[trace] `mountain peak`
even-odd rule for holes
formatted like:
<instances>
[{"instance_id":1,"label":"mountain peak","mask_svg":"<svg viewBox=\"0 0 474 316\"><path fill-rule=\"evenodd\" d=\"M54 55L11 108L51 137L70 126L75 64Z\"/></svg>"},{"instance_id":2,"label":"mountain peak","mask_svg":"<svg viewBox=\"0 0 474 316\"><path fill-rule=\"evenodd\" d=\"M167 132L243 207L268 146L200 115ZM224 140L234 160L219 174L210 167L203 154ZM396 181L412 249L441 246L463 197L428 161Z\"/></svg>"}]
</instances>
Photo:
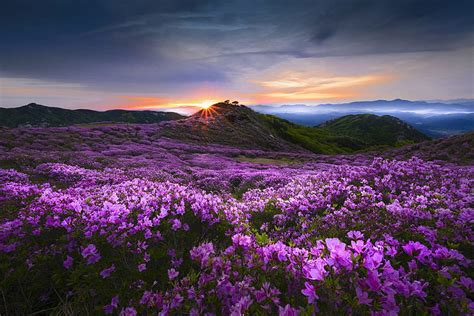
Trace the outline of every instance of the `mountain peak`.
<instances>
[{"instance_id":1,"label":"mountain peak","mask_svg":"<svg viewBox=\"0 0 474 316\"><path fill-rule=\"evenodd\" d=\"M246 107L246 106L241 104L237 101L235 101L231 102L227 100L225 101L216 103L211 106L212 107L220 108L233 109L241 107Z\"/></svg>"},{"instance_id":2,"label":"mountain peak","mask_svg":"<svg viewBox=\"0 0 474 316\"><path fill-rule=\"evenodd\" d=\"M34 103L30 103L22 107L27 108L45 108L46 106L38 104L33 102Z\"/></svg>"},{"instance_id":3,"label":"mountain peak","mask_svg":"<svg viewBox=\"0 0 474 316\"><path fill-rule=\"evenodd\" d=\"M242 116L255 114L255 112L249 108L244 105L242 105L235 101L232 103L225 101L223 102L219 102L208 107L209 108L203 108L194 114L189 118L206 118L214 120L225 117L238 116Z\"/></svg>"}]
</instances>

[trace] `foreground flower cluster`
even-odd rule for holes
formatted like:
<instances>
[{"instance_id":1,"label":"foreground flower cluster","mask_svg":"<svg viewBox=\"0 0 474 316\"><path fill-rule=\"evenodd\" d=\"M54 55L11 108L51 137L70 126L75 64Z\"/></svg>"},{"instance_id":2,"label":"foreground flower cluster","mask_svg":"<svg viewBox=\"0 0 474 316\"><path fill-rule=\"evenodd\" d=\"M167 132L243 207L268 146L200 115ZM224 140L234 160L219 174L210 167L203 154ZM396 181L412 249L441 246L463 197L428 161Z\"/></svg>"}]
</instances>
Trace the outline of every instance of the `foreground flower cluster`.
<instances>
[{"instance_id":1,"label":"foreground flower cluster","mask_svg":"<svg viewBox=\"0 0 474 316\"><path fill-rule=\"evenodd\" d=\"M161 139L158 146L136 142L100 144L104 130L92 130L87 141L75 143L57 152L57 144L37 155L30 154L36 149L27 146L15 147L15 140L5 142L0 157L15 166L0 168L0 263L2 302L0 313L51 312L135 315L139 314L254 315L370 314L375 315L434 314L469 314L474 312L473 253L474 225L473 168L437 164L414 158L402 161L355 157L350 161L341 159L322 163L318 157L300 156L298 164L268 165L240 159L242 155L258 157L265 153L239 151L235 149L196 147ZM86 162L73 161L86 152L85 145L95 146L94 159ZM178 147L180 155L171 157Z\"/></svg>"}]
</instances>

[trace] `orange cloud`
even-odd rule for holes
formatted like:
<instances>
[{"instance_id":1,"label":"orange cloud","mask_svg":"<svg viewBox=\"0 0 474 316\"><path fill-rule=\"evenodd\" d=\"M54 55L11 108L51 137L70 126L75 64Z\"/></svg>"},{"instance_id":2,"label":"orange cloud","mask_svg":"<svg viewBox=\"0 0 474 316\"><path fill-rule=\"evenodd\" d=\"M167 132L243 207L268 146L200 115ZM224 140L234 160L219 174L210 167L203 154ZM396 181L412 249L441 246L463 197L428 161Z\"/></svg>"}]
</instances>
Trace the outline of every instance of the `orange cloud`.
<instances>
[{"instance_id":1,"label":"orange cloud","mask_svg":"<svg viewBox=\"0 0 474 316\"><path fill-rule=\"evenodd\" d=\"M169 99L160 97L146 96L139 96L123 95L117 97L123 101L118 103L121 108L132 109L150 109L159 107L164 108Z\"/></svg>"},{"instance_id":2,"label":"orange cloud","mask_svg":"<svg viewBox=\"0 0 474 316\"><path fill-rule=\"evenodd\" d=\"M281 102L302 101L311 102L325 100L341 100L361 96L361 90L367 87L379 84L388 79L386 76L376 75L348 76L327 76L323 77L315 76L309 76L304 73L289 72L276 76L276 79L266 80L258 80L254 82L261 87L261 91L252 95L260 103L270 102L277 103Z\"/></svg>"},{"instance_id":3,"label":"orange cloud","mask_svg":"<svg viewBox=\"0 0 474 316\"><path fill-rule=\"evenodd\" d=\"M344 95L332 93L322 93L309 90L301 90L303 91L289 92L284 92L268 93L262 94L262 96L274 99L295 100L314 100L341 98Z\"/></svg>"}]
</instances>

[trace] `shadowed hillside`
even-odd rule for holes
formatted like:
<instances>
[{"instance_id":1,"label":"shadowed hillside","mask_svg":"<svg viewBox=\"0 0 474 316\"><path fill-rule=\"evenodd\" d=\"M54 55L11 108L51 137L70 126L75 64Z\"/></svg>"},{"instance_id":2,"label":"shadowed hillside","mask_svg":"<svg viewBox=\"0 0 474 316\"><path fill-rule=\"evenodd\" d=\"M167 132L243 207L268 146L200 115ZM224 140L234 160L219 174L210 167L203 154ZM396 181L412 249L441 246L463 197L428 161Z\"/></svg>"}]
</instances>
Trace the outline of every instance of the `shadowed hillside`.
<instances>
[{"instance_id":1,"label":"shadowed hillside","mask_svg":"<svg viewBox=\"0 0 474 316\"><path fill-rule=\"evenodd\" d=\"M0 126L14 127L23 126L41 126L46 127L51 126L53 127L102 122L142 123L158 123L163 121L174 120L184 118L184 116L171 112L143 111L115 110L111 110L102 112L98 111L82 109L76 110L71 110L53 107L49 107L33 103L17 108L0 108Z\"/></svg>"},{"instance_id":2,"label":"shadowed hillside","mask_svg":"<svg viewBox=\"0 0 474 316\"><path fill-rule=\"evenodd\" d=\"M404 159L416 156L425 160L439 160L462 164L474 164L474 132L470 132L461 135L457 135L446 138L419 143L406 146L386 152L384 156L400 159Z\"/></svg>"},{"instance_id":3,"label":"shadowed hillside","mask_svg":"<svg viewBox=\"0 0 474 316\"><path fill-rule=\"evenodd\" d=\"M246 106L222 102L213 105L207 109L203 109L191 116L185 119L171 122L166 122L162 124L162 135L165 136L190 142L207 143L214 143L246 148L254 148L274 150L292 150L301 151L302 148L278 136L273 128L260 118L261 116Z\"/></svg>"}]
</instances>

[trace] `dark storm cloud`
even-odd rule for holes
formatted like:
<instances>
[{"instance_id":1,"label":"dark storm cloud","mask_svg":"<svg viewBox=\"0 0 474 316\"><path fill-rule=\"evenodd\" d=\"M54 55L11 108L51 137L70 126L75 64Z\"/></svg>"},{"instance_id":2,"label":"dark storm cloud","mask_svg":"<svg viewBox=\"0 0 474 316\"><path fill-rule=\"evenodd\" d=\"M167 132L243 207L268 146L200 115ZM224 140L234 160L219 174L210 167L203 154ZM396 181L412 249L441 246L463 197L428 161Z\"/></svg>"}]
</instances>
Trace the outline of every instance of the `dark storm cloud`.
<instances>
[{"instance_id":1,"label":"dark storm cloud","mask_svg":"<svg viewBox=\"0 0 474 316\"><path fill-rule=\"evenodd\" d=\"M352 53L381 53L448 50L464 45L473 45L464 40L472 40L472 36L474 21L472 17L474 10L474 2L466 0L456 1L423 0L413 1L406 0L392 1L360 0L336 2L321 13L314 24L313 41L318 44L322 44L333 39L343 46L342 41L347 41L347 46L353 49ZM350 49L347 54L351 53Z\"/></svg>"},{"instance_id":2,"label":"dark storm cloud","mask_svg":"<svg viewBox=\"0 0 474 316\"><path fill-rule=\"evenodd\" d=\"M262 67L281 58L293 57L300 58L449 50L472 45L474 1L410 1L406 0L392 1L370 0L336 1L159 1L76 0L34 1L14 0L3 3L0 12L1 29L0 70L5 76L74 81L117 90L132 82L146 90L147 83L152 90L157 85L188 84L203 82L226 82L236 68Z\"/></svg>"},{"instance_id":3,"label":"dark storm cloud","mask_svg":"<svg viewBox=\"0 0 474 316\"><path fill-rule=\"evenodd\" d=\"M155 26L161 27L170 20L165 17L206 7L206 1L136 1L132 3L125 1L15 1L5 3L0 11L1 34L0 70L4 75L57 80L70 80L94 84L107 85L107 81L112 83L131 82L136 83L165 80L169 77L181 74L186 78L208 81L225 80L225 75L214 69L185 64L169 67L174 61L169 57L161 56L159 49L161 36L158 28L153 34L147 31L149 23L140 23L140 19L152 15L163 15L154 18Z\"/></svg>"}]
</instances>

